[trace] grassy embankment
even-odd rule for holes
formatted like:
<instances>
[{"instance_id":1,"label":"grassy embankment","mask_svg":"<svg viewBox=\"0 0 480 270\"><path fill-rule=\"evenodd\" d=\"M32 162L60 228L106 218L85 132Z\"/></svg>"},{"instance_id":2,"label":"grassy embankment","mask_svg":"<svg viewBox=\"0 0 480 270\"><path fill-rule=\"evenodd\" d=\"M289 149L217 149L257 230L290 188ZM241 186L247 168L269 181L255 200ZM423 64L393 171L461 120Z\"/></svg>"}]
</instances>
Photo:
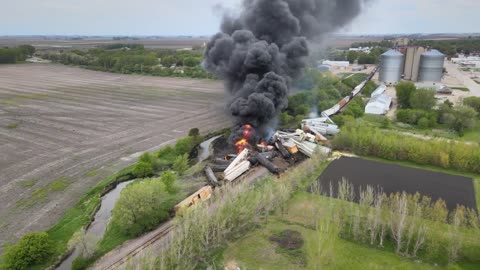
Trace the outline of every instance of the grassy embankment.
<instances>
[{"instance_id":1,"label":"grassy embankment","mask_svg":"<svg viewBox=\"0 0 480 270\"><path fill-rule=\"evenodd\" d=\"M29 266L30 269L44 269L58 261L60 257L64 256L69 248L69 243L73 236L87 226L91 221L101 203L101 196L108 190L118 183L144 177L148 178L159 174L166 168L170 168L178 156L190 152L200 141L202 137L197 135L180 139L175 148L168 147L152 154L152 162L156 163L151 165L150 170L138 170L138 162L108 177L100 182L83 196L75 206L67 210L63 217L53 226L46 231L53 246L53 254L40 265ZM65 178L59 178L45 187L35 191L29 199L20 202L20 207L28 207L30 204L42 199L50 192L58 192L68 187L72 180ZM107 251L126 240L132 238L124 235L115 234L113 229L111 235L107 235L107 239L100 246L101 250ZM21 185L30 186L34 180L30 182L21 183ZM159 156L161 151L165 150L166 157ZM189 185L184 185L185 190L189 190ZM86 174L92 174L95 172L89 172Z\"/></svg>"}]
</instances>

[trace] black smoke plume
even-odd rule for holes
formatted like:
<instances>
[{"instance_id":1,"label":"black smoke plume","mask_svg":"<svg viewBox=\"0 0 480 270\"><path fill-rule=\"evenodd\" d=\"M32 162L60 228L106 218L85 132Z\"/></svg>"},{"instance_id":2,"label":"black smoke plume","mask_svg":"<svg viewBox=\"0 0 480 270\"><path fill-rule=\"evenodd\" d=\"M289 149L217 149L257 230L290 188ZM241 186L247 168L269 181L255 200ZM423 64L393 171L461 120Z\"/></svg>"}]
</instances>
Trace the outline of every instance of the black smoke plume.
<instances>
[{"instance_id":1,"label":"black smoke plume","mask_svg":"<svg viewBox=\"0 0 480 270\"><path fill-rule=\"evenodd\" d=\"M216 34L207 45L203 66L209 71L224 79L226 87L232 98L229 104L229 110L235 121L236 128L229 139L234 142L241 138L245 125L249 124L255 128L257 135L265 138L276 123L278 114L288 106L288 94L291 81L301 75L309 52L307 39L320 39L325 35L343 27L353 20L360 12L365 0L243 0L241 11L237 17L225 16L221 26L221 33Z\"/></svg>"}]
</instances>

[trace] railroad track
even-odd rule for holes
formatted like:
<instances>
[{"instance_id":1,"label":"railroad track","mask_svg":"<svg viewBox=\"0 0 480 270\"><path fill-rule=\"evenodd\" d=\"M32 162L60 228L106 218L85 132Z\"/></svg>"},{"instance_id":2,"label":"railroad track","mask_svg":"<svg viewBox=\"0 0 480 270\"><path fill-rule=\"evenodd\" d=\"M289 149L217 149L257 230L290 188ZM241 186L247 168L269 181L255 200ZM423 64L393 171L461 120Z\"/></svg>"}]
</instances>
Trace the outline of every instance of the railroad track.
<instances>
[{"instance_id":1,"label":"railroad track","mask_svg":"<svg viewBox=\"0 0 480 270\"><path fill-rule=\"evenodd\" d=\"M123 256L108 267L104 269L106 270L110 270L117 269L124 264L129 260L159 240L164 237L173 230L174 226L171 221L170 224L163 230L154 235L154 236L140 246L129 252L124 256Z\"/></svg>"}]
</instances>

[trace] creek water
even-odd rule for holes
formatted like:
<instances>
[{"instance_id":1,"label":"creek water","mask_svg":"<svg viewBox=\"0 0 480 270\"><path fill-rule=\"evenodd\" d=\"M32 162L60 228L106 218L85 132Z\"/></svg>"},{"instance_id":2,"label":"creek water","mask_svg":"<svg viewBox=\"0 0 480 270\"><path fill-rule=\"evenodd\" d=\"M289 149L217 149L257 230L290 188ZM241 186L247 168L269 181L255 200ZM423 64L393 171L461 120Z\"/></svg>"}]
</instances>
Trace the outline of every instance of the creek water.
<instances>
[{"instance_id":1,"label":"creek water","mask_svg":"<svg viewBox=\"0 0 480 270\"><path fill-rule=\"evenodd\" d=\"M212 153L211 144L217 139L221 137L221 135L214 137L201 143L199 149L197 158L199 163L209 158Z\"/></svg>"},{"instance_id":2,"label":"creek water","mask_svg":"<svg viewBox=\"0 0 480 270\"><path fill-rule=\"evenodd\" d=\"M116 188L104 195L102 199L101 205L98 211L95 215L95 219L94 220L86 231L86 235L91 235L93 239L97 239L100 240L103 236L105 232L112 214L112 211L116 203L120 197L121 191L129 184L133 182L133 181L124 182L117 185ZM68 270L72 269L72 264L75 259L81 255L81 249L77 247L72 254L65 259L55 270Z\"/></svg>"}]
</instances>

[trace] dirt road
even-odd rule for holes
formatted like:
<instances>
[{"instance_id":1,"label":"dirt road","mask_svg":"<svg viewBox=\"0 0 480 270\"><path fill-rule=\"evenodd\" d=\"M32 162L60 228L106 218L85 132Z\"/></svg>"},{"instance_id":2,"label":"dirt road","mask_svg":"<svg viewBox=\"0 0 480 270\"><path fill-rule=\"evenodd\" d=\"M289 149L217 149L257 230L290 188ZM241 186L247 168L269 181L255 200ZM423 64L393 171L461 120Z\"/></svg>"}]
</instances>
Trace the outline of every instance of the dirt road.
<instances>
[{"instance_id":1,"label":"dirt road","mask_svg":"<svg viewBox=\"0 0 480 270\"><path fill-rule=\"evenodd\" d=\"M190 128L197 127L204 132L228 126L229 122L223 111L224 96L221 83L212 81L123 75L97 72L51 64L0 65L0 246L17 239L26 232L44 230L50 226L90 188L106 176L134 162L141 152L157 149L186 135Z\"/></svg>"}]
</instances>

